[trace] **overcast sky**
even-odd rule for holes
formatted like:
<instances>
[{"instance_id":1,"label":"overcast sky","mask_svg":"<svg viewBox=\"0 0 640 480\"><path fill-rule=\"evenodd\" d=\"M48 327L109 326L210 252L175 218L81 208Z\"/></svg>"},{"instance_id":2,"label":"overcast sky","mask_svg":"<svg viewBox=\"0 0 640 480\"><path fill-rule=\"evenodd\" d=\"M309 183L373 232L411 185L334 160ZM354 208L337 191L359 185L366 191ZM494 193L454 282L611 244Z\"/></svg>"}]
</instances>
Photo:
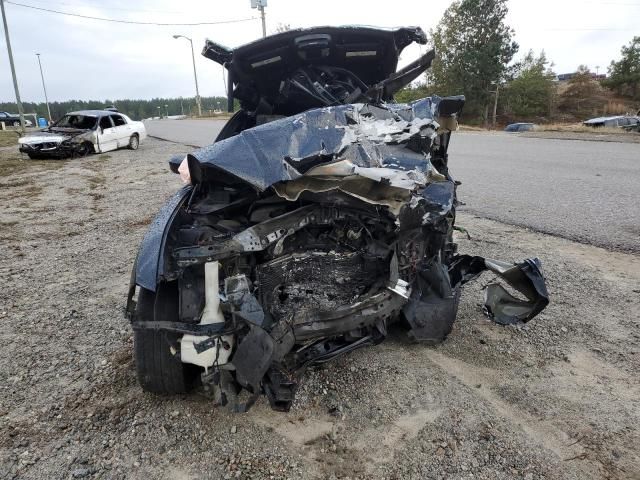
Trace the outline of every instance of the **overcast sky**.
<instances>
[{"instance_id":1,"label":"overcast sky","mask_svg":"<svg viewBox=\"0 0 640 480\"><path fill-rule=\"evenodd\" d=\"M194 96L194 88L189 43L183 39L172 39L173 33L193 37L201 96L224 95L221 67L199 55L206 37L232 47L252 41L261 35L261 26L257 11L250 8L250 0L10 0L19 3L84 15L134 21L166 23L212 22L256 17L252 21L221 25L197 26L148 26L110 23L47 13L5 3L22 101L44 101L35 52L41 55L50 100L83 99L108 99ZM519 58L530 49L536 51L545 50L557 73L572 72L580 63L604 73L611 60L619 57L620 48L640 32L640 0L510 0L507 22L516 32L515 40L520 44ZM419 24L427 33L439 20L451 0L396 0L385 2L378 0L267 0L267 31L272 34L279 23L300 27L354 24L389 27ZM0 41L0 101L15 101L4 35ZM401 62L406 63L420 55L420 48L415 46L405 49Z\"/></svg>"}]
</instances>

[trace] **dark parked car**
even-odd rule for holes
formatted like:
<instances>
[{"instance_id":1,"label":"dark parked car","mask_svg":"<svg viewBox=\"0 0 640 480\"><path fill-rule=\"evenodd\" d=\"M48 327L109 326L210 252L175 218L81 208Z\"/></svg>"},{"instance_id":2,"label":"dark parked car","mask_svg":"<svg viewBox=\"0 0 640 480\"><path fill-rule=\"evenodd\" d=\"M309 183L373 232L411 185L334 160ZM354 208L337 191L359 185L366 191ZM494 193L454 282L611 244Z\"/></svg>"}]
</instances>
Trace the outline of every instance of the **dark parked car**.
<instances>
[{"instance_id":1,"label":"dark parked car","mask_svg":"<svg viewBox=\"0 0 640 480\"><path fill-rule=\"evenodd\" d=\"M405 328L411 340L432 344L442 341L452 329L464 285L487 269L512 287L519 297L512 296L501 284L493 282L485 290L484 310L497 324L528 322L549 303L540 261L503 262L459 253L454 239L457 184L449 168L448 146L464 103L464 97L428 97L409 104L394 104L393 94L423 73L435 58L433 50L396 72L399 53L412 42L427 42L420 28L389 30L356 27L291 30L230 50L208 40L202 54L228 69L229 105L238 100L242 108L231 118L212 145L171 161L171 168L189 182L162 208L143 240L133 269L127 308L133 326L136 369L143 389L160 393L182 393L200 384L220 404L228 404L236 411L244 411L263 393L274 409L288 411L305 369L360 348L383 342L390 328Z\"/></svg>"},{"instance_id":2,"label":"dark parked car","mask_svg":"<svg viewBox=\"0 0 640 480\"><path fill-rule=\"evenodd\" d=\"M524 132L533 130L535 128L535 124L531 123L514 123L507 125L507 126L504 131L509 132Z\"/></svg>"},{"instance_id":3,"label":"dark parked car","mask_svg":"<svg viewBox=\"0 0 640 480\"><path fill-rule=\"evenodd\" d=\"M6 126L10 126L19 127L20 125L20 119L19 115L6 112L0 112L0 122L4 122ZM32 126L32 121L25 119L25 126Z\"/></svg>"}]
</instances>

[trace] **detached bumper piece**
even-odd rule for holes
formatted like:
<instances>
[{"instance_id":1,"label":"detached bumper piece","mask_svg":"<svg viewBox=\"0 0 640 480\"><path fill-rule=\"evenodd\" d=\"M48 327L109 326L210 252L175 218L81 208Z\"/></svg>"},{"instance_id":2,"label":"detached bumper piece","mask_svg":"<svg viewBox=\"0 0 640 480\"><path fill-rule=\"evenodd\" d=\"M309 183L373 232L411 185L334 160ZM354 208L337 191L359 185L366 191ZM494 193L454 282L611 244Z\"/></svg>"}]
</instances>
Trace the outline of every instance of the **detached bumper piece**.
<instances>
[{"instance_id":1,"label":"detached bumper piece","mask_svg":"<svg viewBox=\"0 0 640 480\"><path fill-rule=\"evenodd\" d=\"M542 270L541 263L538 258L527 259L520 263L512 264L480 257L459 256L449 270L453 278L461 278L461 285L476 277L486 270L495 274L508 285L521 294L524 298L520 299L513 296L500 283L491 283L485 287L484 309L487 316L498 324L506 325L527 322L533 318L549 304L549 298Z\"/></svg>"}]
</instances>

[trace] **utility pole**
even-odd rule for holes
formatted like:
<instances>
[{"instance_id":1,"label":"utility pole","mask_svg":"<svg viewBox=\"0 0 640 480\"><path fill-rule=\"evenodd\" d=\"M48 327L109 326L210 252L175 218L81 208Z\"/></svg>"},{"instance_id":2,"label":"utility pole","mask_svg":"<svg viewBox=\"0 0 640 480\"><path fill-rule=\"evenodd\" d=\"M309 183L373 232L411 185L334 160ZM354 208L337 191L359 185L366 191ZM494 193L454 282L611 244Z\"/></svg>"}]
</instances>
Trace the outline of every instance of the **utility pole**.
<instances>
[{"instance_id":1,"label":"utility pole","mask_svg":"<svg viewBox=\"0 0 640 480\"><path fill-rule=\"evenodd\" d=\"M9 34L4 4L4 0L0 0L0 8L2 15L7 47L8 54L10 66L12 74L13 81L16 99L20 119L21 127L21 131L24 135L25 129L24 111L20 97L17 79L10 42Z\"/></svg>"},{"instance_id":2,"label":"utility pole","mask_svg":"<svg viewBox=\"0 0 640 480\"><path fill-rule=\"evenodd\" d=\"M265 8L267 5L267 0L251 0L251 8L257 9L259 10L261 14L262 28L263 38L267 37L266 36L266 27Z\"/></svg>"},{"instance_id":3,"label":"utility pole","mask_svg":"<svg viewBox=\"0 0 640 480\"><path fill-rule=\"evenodd\" d=\"M262 25L263 38L266 38L266 22L264 5L260 5L259 10L260 8Z\"/></svg>"},{"instance_id":4,"label":"utility pole","mask_svg":"<svg viewBox=\"0 0 640 480\"><path fill-rule=\"evenodd\" d=\"M183 38L187 39L190 43L191 47L192 58L194 74L196 93L196 101L198 109L198 115L202 117L201 97L200 99L198 84L197 74L196 67L195 58L192 39L188 37L181 35L173 35L173 39Z\"/></svg>"},{"instance_id":5,"label":"utility pole","mask_svg":"<svg viewBox=\"0 0 640 480\"><path fill-rule=\"evenodd\" d=\"M41 64L40 53L36 53L38 60L41 76L42 82L45 98L46 105L49 118L49 122L52 122L52 118L49 105L48 99L43 72Z\"/></svg>"},{"instance_id":6,"label":"utility pole","mask_svg":"<svg viewBox=\"0 0 640 480\"><path fill-rule=\"evenodd\" d=\"M497 109L499 93L499 85L500 84L496 83L496 87L494 100L493 113L492 122L492 126L495 130L496 125Z\"/></svg>"}]
</instances>

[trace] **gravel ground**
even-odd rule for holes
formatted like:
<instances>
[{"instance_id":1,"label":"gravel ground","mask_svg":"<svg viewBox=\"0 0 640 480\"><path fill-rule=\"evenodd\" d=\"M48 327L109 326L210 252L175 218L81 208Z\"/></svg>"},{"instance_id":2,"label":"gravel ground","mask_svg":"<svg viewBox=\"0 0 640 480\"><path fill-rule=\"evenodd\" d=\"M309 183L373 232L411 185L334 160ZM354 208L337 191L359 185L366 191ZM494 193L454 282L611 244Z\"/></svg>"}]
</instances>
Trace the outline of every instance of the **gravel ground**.
<instances>
[{"instance_id":1,"label":"gravel ground","mask_svg":"<svg viewBox=\"0 0 640 480\"><path fill-rule=\"evenodd\" d=\"M488 274L466 288L454 331L443 345L433 348L407 343L401 331L393 331L389 342L359 351L308 372L290 414L272 412L263 398L248 414L231 414L198 394L165 398L143 393L136 382L132 357L132 334L122 311L132 262L143 232L160 206L179 185L178 177L167 172L166 159L188 148L151 139L136 152L120 151L70 161L22 161L12 152L0 151L0 280L0 334L4 346L0 351L0 479L144 478L195 479L243 478L528 479L640 478L640 257L612 252L461 213L458 223L470 230L473 240L459 239L462 252L514 260L537 254L542 258L552 299L549 309L525 326L504 328L487 321L481 313L481 287L491 278Z\"/></svg>"}]
</instances>

